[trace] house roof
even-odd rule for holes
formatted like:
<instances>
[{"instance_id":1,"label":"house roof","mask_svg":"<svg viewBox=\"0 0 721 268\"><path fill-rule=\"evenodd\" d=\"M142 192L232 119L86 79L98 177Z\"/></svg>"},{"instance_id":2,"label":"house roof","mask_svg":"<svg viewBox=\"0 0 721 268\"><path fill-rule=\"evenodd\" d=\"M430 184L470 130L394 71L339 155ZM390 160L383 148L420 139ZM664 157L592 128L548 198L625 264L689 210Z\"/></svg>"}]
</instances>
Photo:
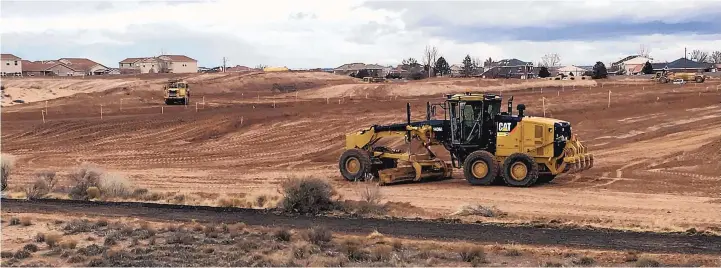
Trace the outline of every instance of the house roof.
<instances>
[{"instance_id":1,"label":"house roof","mask_svg":"<svg viewBox=\"0 0 721 268\"><path fill-rule=\"evenodd\" d=\"M612 63L612 65L616 65L627 61L641 56L639 55L629 55L631 56L627 56L617 61Z\"/></svg>"},{"instance_id":2,"label":"house roof","mask_svg":"<svg viewBox=\"0 0 721 268\"><path fill-rule=\"evenodd\" d=\"M74 71L78 71L79 70L73 68L70 66L66 64L52 61L34 61L22 60L22 67L23 71L38 72L46 71L49 69L58 65L61 65L65 67Z\"/></svg>"},{"instance_id":3,"label":"house roof","mask_svg":"<svg viewBox=\"0 0 721 268\"><path fill-rule=\"evenodd\" d=\"M651 58L644 57L640 56L638 56L633 58L622 62L623 63L627 65L640 64L644 64L647 62L651 62L654 60Z\"/></svg>"},{"instance_id":4,"label":"house roof","mask_svg":"<svg viewBox=\"0 0 721 268\"><path fill-rule=\"evenodd\" d=\"M236 72L251 71L252 69L252 68L245 66L236 65L236 66L226 68L226 72Z\"/></svg>"},{"instance_id":5,"label":"house roof","mask_svg":"<svg viewBox=\"0 0 721 268\"><path fill-rule=\"evenodd\" d=\"M574 72L589 71L586 69L578 66L570 65L569 66L565 66L557 69L557 71L564 72Z\"/></svg>"},{"instance_id":6,"label":"house roof","mask_svg":"<svg viewBox=\"0 0 721 268\"><path fill-rule=\"evenodd\" d=\"M376 64L367 64L367 65L363 63L347 63L349 64L344 64L334 69L334 70L339 71L355 71L364 69L377 70L381 70L386 67L384 67Z\"/></svg>"},{"instance_id":7,"label":"house roof","mask_svg":"<svg viewBox=\"0 0 721 268\"><path fill-rule=\"evenodd\" d=\"M88 71L93 67L97 65L101 65L102 67L107 69L107 67L94 61L90 60L86 58L63 58L59 59L60 62L65 63L66 66L70 67L74 70L79 71Z\"/></svg>"},{"instance_id":8,"label":"house roof","mask_svg":"<svg viewBox=\"0 0 721 268\"><path fill-rule=\"evenodd\" d=\"M127 58L119 62L119 63L123 64L121 63L133 63L143 59L144 58Z\"/></svg>"},{"instance_id":9,"label":"house roof","mask_svg":"<svg viewBox=\"0 0 721 268\"><path fill-rule=\"evenodd\" d=\"M521 66L532 65L532 62L525 62L514 58L512 59L504 59L493 63L492 66Z\"/></svg>"},{"instance_id":10,"label":"house roof","mask_svg":"<svg viewBox=\"0 0 721 268\"><path fill-rule=\"evenodd\" d=\"M684 58L680 58L672 62L664 63L652 63L653 69L662 69L666 68L671 69L706 69L711 67L711 64L705 63L701 63L688 59Z\"/></svg>"},{"instance_id":11,"label":"house roof","mask_svg":"<svg viewBox=\"0 0 721 268\"><path fill-rule=\"evenodd\" d=\"M12 54L0 54L0 59L3 60L21 60L21 58L16 56Z\"/></svg>"},{"instance_id":12,"label":"house roof","mask_svg":"<svg viewBox=\"0 0 721 268\"><path fill-rule=\"evenodd\" d=\"M197 62L197 60L196 60L184 55L161 55L158 57L164 60L168 60L174 62Z\"/></svg>"}]
</instances>

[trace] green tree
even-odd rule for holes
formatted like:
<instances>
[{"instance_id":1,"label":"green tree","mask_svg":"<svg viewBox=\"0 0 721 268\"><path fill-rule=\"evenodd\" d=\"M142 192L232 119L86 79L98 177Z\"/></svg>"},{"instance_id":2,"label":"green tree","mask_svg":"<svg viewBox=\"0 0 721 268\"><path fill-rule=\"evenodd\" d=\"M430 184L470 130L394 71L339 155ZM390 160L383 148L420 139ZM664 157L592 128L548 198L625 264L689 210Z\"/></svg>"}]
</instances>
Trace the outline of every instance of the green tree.
<instances>
[{"instance_id":1,"label":"green tree","mask_svg":"<svg viewBox=\"0 0 721 268\"><path fill-rule=\"evenodd\" d=\"M474 65L470 55L467 54L462 63L463 63L463 75L466 77L468 77L472 75L474 70Z\"/></svg>"},{"instance_id":2,"label":"green tree","mask_svg":"<svg viewBox=\"0 0 721 268\"><path fill-rule=\"evenodd\" d=\"M546 78L551 76L551 75L547 67L546 66L542 66L539 71L538 77L539 76L541 78Z\"/></svg>"},{"instance_id":3,"label":"green tree","mask_svg":"<svg viewBox=\"0 0 721 268\"><path fill-rule=\"evenodd\" d=\"M594 79L598 79L607 78L608 74L607 69L605 66L605 64L599 61L593 66L593 74L592 78Z\"/></svg>"},{"instance_id":4,"label":"green tree","mask_svg":"<svg viewBox=\"0 0 721 268\"><path fill-rule=\"evenodd\" d=\"M436 62L435 67L436 74L442 75L441 76L450 74L451 70L449 65L443 56L440 56Z\"/></svg>"},{"instance_id":5,"label":"green tree","mask_svg":"<svg viewBox=\"0 0 721 268\"><path fill-rule=\"evenodd\" d=\"M644 65L642 71L645 74L652 74L654 73L653 68L650 62L648 60Z\"/></svg>"}]
</instances>

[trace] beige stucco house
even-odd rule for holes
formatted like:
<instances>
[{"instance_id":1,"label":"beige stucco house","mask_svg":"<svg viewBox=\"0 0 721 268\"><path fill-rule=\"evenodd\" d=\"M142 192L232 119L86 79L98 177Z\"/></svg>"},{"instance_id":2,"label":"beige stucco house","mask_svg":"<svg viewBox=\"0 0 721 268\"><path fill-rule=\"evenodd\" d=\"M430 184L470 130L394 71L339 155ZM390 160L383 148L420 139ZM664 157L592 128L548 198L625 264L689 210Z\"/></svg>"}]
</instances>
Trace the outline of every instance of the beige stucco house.
<instances>
[{"instance_id":1,"label":"beige stucco house","mask_svg":"<svg viewBox=\"0 0 721 268\"><path fill-rule=\"evenodd\" d=\"M1 64L0 69L0 76L22 76L22 59L12 54L0 54L0 60Z\"/></svg>"},{"instance_id":2,"label":"beige stucco house","mask_svg":"<svg viewBox=\"0 0 721 268\"><path fill-rule=\"evenodd\" d=\"M161 55L156 57L138 58L128 58L119 62L119 65L121 72L126 73L132 72L134 70L140 73L195 73L198 71L197 60L191 58L183 55Z\"/></svg>"}]
</instances>

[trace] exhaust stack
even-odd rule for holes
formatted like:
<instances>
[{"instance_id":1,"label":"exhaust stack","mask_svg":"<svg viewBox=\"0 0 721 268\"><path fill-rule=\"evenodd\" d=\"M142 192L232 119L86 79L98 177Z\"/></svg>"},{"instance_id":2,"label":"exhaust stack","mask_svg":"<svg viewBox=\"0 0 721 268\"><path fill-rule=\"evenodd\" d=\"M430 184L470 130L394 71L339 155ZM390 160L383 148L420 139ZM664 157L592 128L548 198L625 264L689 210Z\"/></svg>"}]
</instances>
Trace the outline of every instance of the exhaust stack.
<instances>
[{"instance_id":1,"label":"exhaust stack","mask_svg":"<svg viewBox=\"0 0 721 268\"><path fill-rule=\"evenodd\" d=\"M508 101L507 110L509 115L512 115L512 108L513 96L511 96Z\"/></svg>"},{"instance_id":2,"label":"exhaust stack","mask_svg":"<svg viewBox=\"0 0 721 268\"><path fill-rule=\"evenodd\" d=\"M519 104L517 107L518 113L518 117L524 117L524 115L525 105L523 104Z\"/></svg>"}]
</instances>

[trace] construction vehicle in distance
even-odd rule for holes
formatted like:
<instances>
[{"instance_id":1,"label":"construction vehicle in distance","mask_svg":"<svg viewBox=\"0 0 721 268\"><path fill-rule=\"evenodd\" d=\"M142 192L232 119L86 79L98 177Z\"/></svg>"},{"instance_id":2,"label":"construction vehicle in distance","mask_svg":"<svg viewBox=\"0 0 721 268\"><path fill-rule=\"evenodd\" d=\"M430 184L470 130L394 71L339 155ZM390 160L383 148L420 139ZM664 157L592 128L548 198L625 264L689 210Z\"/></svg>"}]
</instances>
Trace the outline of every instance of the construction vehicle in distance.
<instances>
[{"instance_id":1,"label":"construction vehicle in distance","mask_svg":"<svg viewBox=\"0 0 721 268\"><path fill-rule=\"evenodd\" d=\"M164 100L165 98L165 104L169 105L174 104L178 104L185 105L189 104L190 94L190 87L186 81L182 80L169 80L167 85L164 87L165 95Z\"/></svg>"},{"instance_id":2,"label":"construction vehicle in distance","mask_svg":"<svg viewBox=\"0 0 721 268\"><path fill-rule=\"evenodd\" d=\"M385 78L379 77L363 77L362 80L365 83L384 83L388 82Z\"/></svg>"},{"instance_id":3,"label":"construction vehicle in distance","mask_svg":"<svg viewBox=\"0 0 721 268\"><path fill-rule=\"evenodd\" d=\"M668 83L676 80L681 79L688 82L690 81L694 81L697 83L703 83L706 79L703 73L680 73L669 71L659 71L661 72L656 72L655 76L652 78L660 83Z\"/></svg>"},{"instance_id":4,"label":"construction vehicle in distance","mask_svg":"<svg viewBox=\"0 0 721 268\"><path fill-rule=\"evenodd\" d=\"M501 179L508 185L526 187L539 182L551 182L558 174L579 172L593 167L593 157L571 131L570 123L562 120L524 115L525 105L517 105L518 115L512 115L512 96L508 102L508 112L501 112L502 97L491 94L465 94L446 95L444 103L427 104L425 121L411 122L410 104L407 104L407 123L385 125L374 125L354 133L346 134L345 149L339 160L340 173L346 179L352 181L378 178L381 185L403 181L417 181L427 178L451 178L453 168L462 168L465 179L472 185L489 185ZM376 145L382 139L388 137L405 137L408 147L406 151ZM438 158L430 147L435 145L440 145L450 153L450 163ZM423 149L421 153L412 152L411 141L422 144ZM446 111L443 119L434 119L438 107Z\"/></svg>"}]
</instances>

